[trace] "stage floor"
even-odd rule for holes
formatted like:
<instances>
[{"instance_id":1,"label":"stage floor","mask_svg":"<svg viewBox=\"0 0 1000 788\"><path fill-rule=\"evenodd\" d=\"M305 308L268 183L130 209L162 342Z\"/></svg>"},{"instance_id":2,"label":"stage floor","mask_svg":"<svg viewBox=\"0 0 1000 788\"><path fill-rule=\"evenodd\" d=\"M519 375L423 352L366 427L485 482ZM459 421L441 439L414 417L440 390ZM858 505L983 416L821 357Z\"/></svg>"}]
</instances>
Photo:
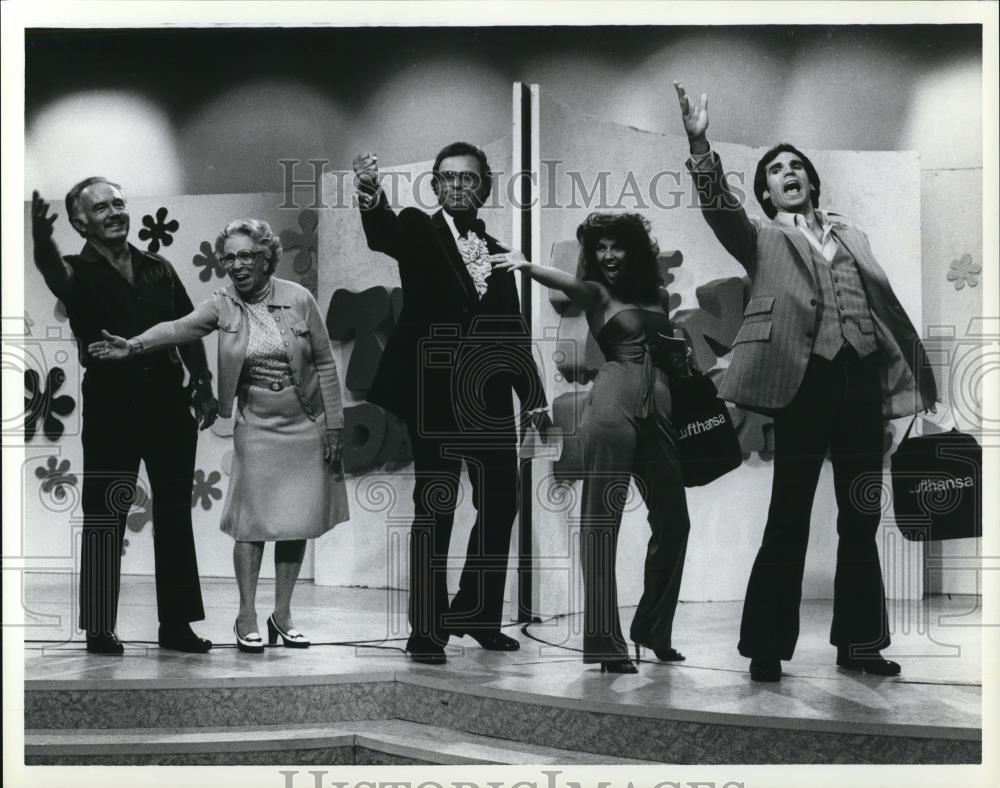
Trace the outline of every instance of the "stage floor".
<instances>
[{"instance_id":1,"label":"stage floor","mask_svg":"<svg viewBox=\"0 0 1000 788\"><path fill-rule=\"evenodd\" d=\"M125 658L87 656L79 633L74 633L74 579L68 574L28 572L25 583L25 677L30 686L53 688L67 683L95 688L138 686L167 688L231 680L246 683L314 683L319 676L338 681L378 676L473 684L483 693L526 698L538 703L600 709L629 707L630 713L654 717L684 710L688 719L706 713L714 719L754 720L763 725L796 719L800 727L893 726L914 730L936 728L968 732L981 726L981 614L979 596L934 596L923 601L890 603L894 645L884 653L903 664L901 677L879 678L843 671L835 666L835 649L827 643L831 606L826 600L803 603L801 633L794 661L783 663L785 676L779 684L757 684L748 679L748 662L736 652L741 606L739 602L681 603L676 614L674 646L688 657L684 663L663 664L645 652L638 675L602 675L597 665L583 665L580 653L580 615L560 616L527 627L511 624L504 630L521 642L521 651L510 653L485 652L471 638L451 639L446 666L421 666L404 658L406 596L403 592L300 584L294 600L295 624L314 641L308 650L270 648L261 656L237 652L231 631L238 600L233 580L203 579L206 620L195 625L196 631L216 643L209 655L188 655L159 650L155 645L157 621L153 579L124 576L118 630L127 647ZM257 604L262 628L273 603L273 583L262 580ZM627 632L633 608L622 608L623 629Z\"/></svg>"}]
</instances>

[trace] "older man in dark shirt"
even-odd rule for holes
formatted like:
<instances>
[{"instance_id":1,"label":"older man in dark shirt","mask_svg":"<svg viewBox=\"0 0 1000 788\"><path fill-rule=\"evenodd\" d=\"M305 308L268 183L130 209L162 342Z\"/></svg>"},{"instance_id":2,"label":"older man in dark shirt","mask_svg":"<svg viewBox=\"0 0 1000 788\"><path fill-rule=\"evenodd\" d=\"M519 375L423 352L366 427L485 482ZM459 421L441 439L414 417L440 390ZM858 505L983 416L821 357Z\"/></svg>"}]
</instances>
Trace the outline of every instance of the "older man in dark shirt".
<instances>
[{"instance_id":1,"label":"older man in dark shirt","mask_svg":"<svg viewBox=\"0 0 1000 788\"><path fill-rule=\"evenodd\" d=\"M177 318L192 311L192 303L171 264L160 256L142 251L128 243L129 215L120 186L97 176L76 184L65 197L70 223L86 241L79 255L62 257L51 235L56 215L49 216L49 206L35 191L32 204L32 226L35 262L52 293L64 302L85 371L82 384L84 476L82 498L84 521L81 553L80 626L86 631L87 651L96 654L122 654L124 649L116 633L122 541L141 459L145 464L154 503L154 548L160 647L194 653L208 652L212 643L193 634L189 622L204 618L191 521L191 496L198 428L189 408L192 404L202 429L209 427L218 414L202 342L190 343L179 350L145 355L121 364L103 363L86 353L87 344L100 339L101 329L130 337L161 321ZM185 389L181 357L192 381Z\"/></svg>"}]
</instances>

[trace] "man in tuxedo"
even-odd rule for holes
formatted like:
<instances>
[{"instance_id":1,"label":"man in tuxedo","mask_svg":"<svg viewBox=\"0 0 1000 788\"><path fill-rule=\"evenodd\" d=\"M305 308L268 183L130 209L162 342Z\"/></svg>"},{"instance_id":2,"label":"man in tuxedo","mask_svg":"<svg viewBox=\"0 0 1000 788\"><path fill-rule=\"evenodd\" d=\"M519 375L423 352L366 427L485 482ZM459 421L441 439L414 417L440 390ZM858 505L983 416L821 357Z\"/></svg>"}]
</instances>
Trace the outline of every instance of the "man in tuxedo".
<instances>
[{"instance_id":1,"label":"man in tuxedo","mask_svg":"<svg viewBox=\"0 0 1000 788\"><path fill-rule=\"evenodd\" d=\"M154 504L153 539L160 648L192 653L207 653L212 643L194 634L188 622L204 619L191 516L191 501L198 425L189 410L193 406L202 430L214 423L218 409L201 340L171 351L151 353L123 363L101 362L86 351L89 344L100 339L102 328L123 336L135 336L160 321L176 319L192 311L192 303L172 266L164 257L137 249L127 241L131 218L119 185L95 176L73 186L65 198L67 219L86 242L79 255L62 256L51 235L56 215L48 215L48 205L35 191L32 206L33 259L52 293L64 303L84 368L82 441L84 472L82 491L83 525L80 586L80 626L85 629L88 653L119 656L125 651L116 633L123 536L141 459L145 464ZM182 360L190 375L190 385L184 387Z\"/></svg>"},{"instance_id":2,"label":"man in tuxedo","mask_svg":"<svg viewBox=\"0 0 1000 788\"><path fill-rule=\"evenodd\" d=\"M840 667L880 675L897 675L901 667L879 653L890 644L884 590L876 542L879 511L863 504L861 488L882 476L884 420L910 415L935 405L936 387L923 346L871 250L866 236L840 215L819 209L820 178L809 159L790 144L777 145L763 156L756 169L753 191L770 221L751 220L726 184L719 155L709 148L707 95L696 106L675 82L691 155L687 165L693 176L705 219L721 243L744 267L752 280L752 293L719 394L726 400L774 416L774 476L768 519L746 592L738 651L751 659L750 676L757 681L780 681L780 661L791 659L798 635L801 587L813 500L823 459L830 450L838 512L838 544L831 637Z\"/></svg>"},{"instance_id":3,"label":"man in tuxedo","mask_svg":"<svg viewBox=\"0 0 1000 788\"><path fill-rule=\"evenodd\" d=\"M398 263L403 295L403 308L385 348L367 399L405 419L413 452L415 473L414 514L410 543L409 637L406 650L413 659L428 664L444 664L447 637L468 634L487 650L514 651L520 644L500 631L511 532L518 505L518 472L513 395L543 435L549 424L544 391L530 348L530 334L521 314L513 274L494 270L493 266L522 255L503 246L487 232L477 212L492 191L492 176L485 154L473 145L458 141L442 149L434 160L432 185L440 207L432 216L411 207L395 213L381 188L375 154L363 154L354 161L362 224L369 248L392 256ZM458 592L448 606L447 557L463 459L468 469L476 512Z\"/></svg>"}]
</instances>

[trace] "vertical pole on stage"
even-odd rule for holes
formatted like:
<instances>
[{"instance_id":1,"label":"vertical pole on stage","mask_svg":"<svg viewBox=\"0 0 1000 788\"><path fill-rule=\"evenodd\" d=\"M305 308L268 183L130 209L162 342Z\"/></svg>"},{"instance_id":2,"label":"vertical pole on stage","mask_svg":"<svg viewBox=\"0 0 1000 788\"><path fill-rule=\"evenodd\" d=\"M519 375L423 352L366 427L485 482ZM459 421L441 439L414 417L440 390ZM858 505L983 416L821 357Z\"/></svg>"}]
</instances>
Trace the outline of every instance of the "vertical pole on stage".
<instances>
[{"instance_id":1,"label":"vertical pole on stage","mask_svg":"<svg viewBox=\"0 0 1000 788\"><path fill-rule=\"evenodd\" d=\"M512 239L531 261L536 261L538 247L536 184L532 177L537 177L538 139L537 109L538 103L538 86L514 82L512 98L512 177L516 179L512 197ZM518 528L518 558L515 593L516 605L516 620L521 623L535 622L533 576L534 572L532 523L533 517L533 484L531 460L521 462ZM533 290L530 277L522 271L519 284L521 312L530 332L532 326L532 302ZM527 424L523 419L520 426L522 437Z\"/></svg>"}]
</instances>

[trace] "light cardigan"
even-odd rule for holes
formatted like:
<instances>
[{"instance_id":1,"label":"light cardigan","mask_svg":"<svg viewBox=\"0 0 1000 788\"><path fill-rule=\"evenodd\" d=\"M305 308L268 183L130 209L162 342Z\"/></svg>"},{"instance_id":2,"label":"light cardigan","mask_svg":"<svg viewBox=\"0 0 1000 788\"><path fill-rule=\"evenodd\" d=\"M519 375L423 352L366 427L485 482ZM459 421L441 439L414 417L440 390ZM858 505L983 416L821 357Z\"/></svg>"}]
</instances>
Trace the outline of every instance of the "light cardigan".
<instances>
[{"instance_id":1,"label":"light cardigan","mask_svg":"<svg viewBox=\"0 0 1000 788\"><path fill-rule=\"evenodd\" d=\"M343 428L342 398L336 366L327 332L316 302L309 291L296 283L272 277L271 288L266 303L279 328L290 365L292 381L305 413L313 422L325 414L327 430ZM217 291L182 318L157 324L138 336L145 352L188 343L218 330L218 394L220 415L227 418L232 415L232 405L237 393L249 335L249 325L245 307L232 284Z\"/></svg>"}]
</instances>

